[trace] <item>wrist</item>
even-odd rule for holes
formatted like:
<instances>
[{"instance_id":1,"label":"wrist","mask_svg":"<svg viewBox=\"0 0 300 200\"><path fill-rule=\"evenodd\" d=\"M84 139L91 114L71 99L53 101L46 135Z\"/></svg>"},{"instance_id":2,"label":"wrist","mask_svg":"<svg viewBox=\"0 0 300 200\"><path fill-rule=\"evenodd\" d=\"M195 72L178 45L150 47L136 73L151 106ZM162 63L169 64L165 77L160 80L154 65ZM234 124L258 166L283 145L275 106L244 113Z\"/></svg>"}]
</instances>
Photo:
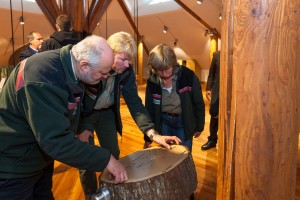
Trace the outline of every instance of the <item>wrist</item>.
<instances>
[{"instance_id":1,"label":"wrist","mask_svg":"<svg viewBox=\"0 0 300 200\"><path fill-rule=\"evenodd\" d=\"M158 134L157 131L156 131L153 129L152 129L147 132L147 136L151 139L152 142L154 137L154 136Z\"/></svg>"}]
</instances>

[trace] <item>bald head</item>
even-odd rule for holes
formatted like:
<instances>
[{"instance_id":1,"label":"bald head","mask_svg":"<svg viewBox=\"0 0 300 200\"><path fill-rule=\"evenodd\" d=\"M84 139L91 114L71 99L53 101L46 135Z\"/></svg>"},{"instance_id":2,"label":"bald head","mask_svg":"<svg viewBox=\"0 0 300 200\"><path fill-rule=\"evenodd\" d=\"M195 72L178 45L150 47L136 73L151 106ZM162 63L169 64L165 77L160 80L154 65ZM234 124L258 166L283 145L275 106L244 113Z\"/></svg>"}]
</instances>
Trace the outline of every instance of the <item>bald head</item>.
<instances>
[{"instance_id":1,"label":"bald head","mask_svg":"<svg viewBox=\"0 0 300 200\"><path fill-rule=\"evenodd\" d=\"M76 74L81 80L86 80L83 82L92 83L85 75L86 69L91 70L88 72L94 74L87 74L93 76L92 82L99 82L101 78L106 78L112 66L114 61L114 57L113 50L104 38L97 36L93 35L86 38L72 47L72 53L75 63L77 63L78 70L74 69Z\"/></svg>"}]
</instances>

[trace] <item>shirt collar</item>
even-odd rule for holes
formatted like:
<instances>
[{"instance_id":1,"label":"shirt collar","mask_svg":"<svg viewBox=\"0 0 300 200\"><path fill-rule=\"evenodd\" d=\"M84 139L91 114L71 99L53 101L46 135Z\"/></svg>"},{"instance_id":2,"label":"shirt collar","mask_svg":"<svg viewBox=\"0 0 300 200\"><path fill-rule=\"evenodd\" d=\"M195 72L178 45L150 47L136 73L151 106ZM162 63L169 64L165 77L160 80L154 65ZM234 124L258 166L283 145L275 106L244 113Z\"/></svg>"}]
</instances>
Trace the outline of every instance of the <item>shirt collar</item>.
<instances>
[{"instance_id":1,"label":"shirt collar","mask_svg":"<svg viewBox=\"0 0 300 200\"><path fill-rule=\"evenodd\" d=\"M75 72L74 60L73 59L72 52L70 49L70 53L71 61L72 69L76 82L78 79Z\"/></svg>"},{"instance_id":2,"label":"shirt collar","mask_svg":"<svg viewBox=\"0 0 300 200\"><path fill-rule=\"evenodd\" d=\"M28 47L30 48L36 53L40 52L39 51L35 49L30 46Z\"/></svg>"}]
</instances>

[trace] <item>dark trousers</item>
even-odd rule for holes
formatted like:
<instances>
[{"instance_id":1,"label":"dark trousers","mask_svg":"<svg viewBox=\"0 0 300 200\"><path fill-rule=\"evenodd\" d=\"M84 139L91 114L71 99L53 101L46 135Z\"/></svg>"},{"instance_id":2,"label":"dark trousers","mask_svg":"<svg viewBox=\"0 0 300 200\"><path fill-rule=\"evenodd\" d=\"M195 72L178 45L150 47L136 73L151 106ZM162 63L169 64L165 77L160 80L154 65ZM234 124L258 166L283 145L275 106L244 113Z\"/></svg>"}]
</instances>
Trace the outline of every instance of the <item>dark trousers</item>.
<instances>
[{"instance_id":1,"label":"dark trousers","mask_svg":"<svg viewBox=\"0 0 300 200\"><path fill-rule=\"evenodd\" d=\"M210 132L210 137L209 135L208 140L213 141L216 143L217 143L218 138L217 134L218 130L218 123L219 107L219 98L215 103L211 104L210 107L209 112L211 116L210 120L210 124L209 128Z\"/></svg>"},{"instance_id":2,"label":"dark trousers","mask_svg":"<svg viewBox=\"0 0 300 200\"><path fill-rule=\"evenodd\" d=\"M218 131L218 117L215 117L211 116L210 121L210 127L209 125L210 133L210 137L209 135L208 140L214 141L216 144L218 139L217 133Z\"/></svg>"},{"instance_id":3,"label":"dark trousers","mask_svg":"<svg viewBox=\"0 0 300 200\"><path fill-rule=\"evenodd\" d=\"M108 109L99 110L95 111L89 116L83 119L80 124L80 131L87 130L91 130L96 132L99 142L100 146L104 148L109 150L116 159L119 159L120 151L118 144L118 138L115 120L115 115L112 109L108 107ZM98 186L96 174L95 172L87 170L79 170L81 183L85 194L85 199L90 200L92 195L96 193ZM94 138L90 138L89 143L94 146Z\"/></svg>"},{"instance_id":4,"label":"dark trousers","mask_svg":"<svg viewBox=\"0 0 300 200\"><path fill-rule=\"evenodd\" d=\"M54 200L54 198L52 192L52 181L53 169L53 165L50 166L42 170L37 174L36 175L24 178L6 179L0 179L0 199L3 200Z\"/></svg>"}]
</instances>

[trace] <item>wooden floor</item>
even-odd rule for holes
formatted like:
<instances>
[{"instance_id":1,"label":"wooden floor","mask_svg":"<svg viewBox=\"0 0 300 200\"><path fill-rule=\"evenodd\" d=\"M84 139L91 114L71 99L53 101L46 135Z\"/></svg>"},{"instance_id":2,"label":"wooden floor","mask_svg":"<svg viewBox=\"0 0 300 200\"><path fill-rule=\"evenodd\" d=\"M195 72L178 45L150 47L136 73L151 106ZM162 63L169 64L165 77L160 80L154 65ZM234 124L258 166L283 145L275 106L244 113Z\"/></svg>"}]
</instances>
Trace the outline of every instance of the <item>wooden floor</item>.
<instances>
[{"instance_id":1,"label":"wooden floor","mask_svg":"<svg viewBox=\"0 0 300 200\"><path fill-rule=\"evenodd\" d=\"M209 122L210 116L206 111L205 126L204 131L200 137L193 140L193 150L192 155L196 167L198 183L195 193L195 199L200 200L216 200L216 188L217 166L217 149L215 148L205 151L200 150L201 146L206 142L209 134ZM55 161L55 167L53 179L53 193L56 200L84 200L84 197L79 178L78 170L64 164ZM121 112L123 123L123 138L119 138L119 144L121 151L121 158L131 153L141 150L143 146L143 135L137 127L130 114L125 103L121 107ZM299 173L300 171L299 156L298 156L297 179L296 196L296 200L300 200L300 180ZM143 100L144 98L144 91L145 87L141 86L139 89L139 94ZM205 97L205 93L203 93L207 112L208 104ZM298 155L300 154L300 149L298 146ZM205 88L204 84L201 89Z\"/></svg>"}]
</instances>

